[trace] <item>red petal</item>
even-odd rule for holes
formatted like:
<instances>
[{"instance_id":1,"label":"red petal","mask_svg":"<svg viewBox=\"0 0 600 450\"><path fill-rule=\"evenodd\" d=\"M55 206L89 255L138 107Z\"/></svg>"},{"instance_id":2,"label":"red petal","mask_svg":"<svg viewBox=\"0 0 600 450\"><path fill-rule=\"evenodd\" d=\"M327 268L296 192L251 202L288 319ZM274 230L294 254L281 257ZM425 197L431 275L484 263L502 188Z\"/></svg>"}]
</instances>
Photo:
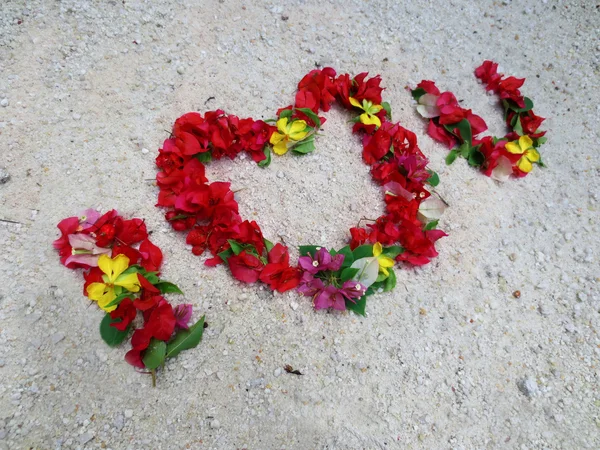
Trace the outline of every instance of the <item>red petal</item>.
<instances>
[{"instance_id":1,"label":"red petal","mask_svg":"<svg viewBox=\"0 0 600 450\"><path fill-rule=\"evenodd\" d=\"M141 244L139 248L142 258L141 265L148 271L158 271L163 259L163 255L159 247L153 244L150 240L146 239Z\"/></svg>"}]
</instances>

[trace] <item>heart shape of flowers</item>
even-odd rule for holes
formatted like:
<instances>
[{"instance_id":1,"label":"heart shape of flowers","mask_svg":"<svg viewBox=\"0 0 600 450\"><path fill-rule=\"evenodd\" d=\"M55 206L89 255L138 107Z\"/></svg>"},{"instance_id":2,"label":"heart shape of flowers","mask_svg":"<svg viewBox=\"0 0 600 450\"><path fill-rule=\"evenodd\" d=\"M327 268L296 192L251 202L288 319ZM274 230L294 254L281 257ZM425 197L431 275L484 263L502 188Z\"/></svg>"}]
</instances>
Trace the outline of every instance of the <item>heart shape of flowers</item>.
<instances>
[{"instance_id":1,"label":"heart shape of flowers","mask_svg":"<svg viewBox=\"0 0 600 450\"><path fill-rule=\"evenodd\" d=\"M427 186L436 186L440 180L437 174L427 168L428 161L417 145L416 135L392 120L390 104L382 101L381 78L362 73L354 77L347 74L337 75L333 68L310 71L299 83L294 104L278 110L275 120L242 119L219 110L206 112L204 116L196 112L187 113L176 120L170 137L164 141L156 160L159 171L156 178L159 189L157 206L167 208L166 219L175 230L187 232L186 240L195 255L202 255L207 249L212 256L204 263L209 266L227 264L234 278L245 283L262 282L280 293L295 288L302 294L311 297L316 309L351 310L364 316L367 297L377 292L389 291L395 287L396 279L393 268L396 262L424 265L437 255L434 243L446 233L435 228L446 204L430 192ZM274 244L264 238L258 223L241 218L230 182L209 182L205 174L205 165L214 159L233 158L245 151L261 168L270 165L272 152L280 156L289 152L299 155L313 152L315 135L325 120L319 113L328 110L335 101L343 107L358 114L353 120L353 132L362 137L364 163L370 166L373 180L383 188L386 211L381 217L364 227L351 227L349 245L339 250L327 249L323 246L307 245L299 247L300 258L296 265L290 264L288 248L280 243Z\"/></svg>"}]
</instances>

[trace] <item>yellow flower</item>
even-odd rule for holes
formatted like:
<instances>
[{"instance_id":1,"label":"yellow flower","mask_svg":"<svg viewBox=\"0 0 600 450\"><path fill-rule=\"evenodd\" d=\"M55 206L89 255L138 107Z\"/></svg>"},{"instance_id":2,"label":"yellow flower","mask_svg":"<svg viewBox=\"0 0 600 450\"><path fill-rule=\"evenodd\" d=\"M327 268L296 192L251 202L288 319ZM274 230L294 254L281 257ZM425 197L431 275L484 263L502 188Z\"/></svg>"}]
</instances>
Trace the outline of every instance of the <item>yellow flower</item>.
<instances>
[{"instance_id":1,"label":"yellow flower","mask_svg":"<svg viewBox=\"0 0 600 450\"><path fill-rule=\"evenodd\" d=\"M108 312L113 311L117 306L113 306L107 307L121 292L123 288L131 292L138 292L140 289L140 284L136 272L123 275L122 274L129 266L129 258L122 254L118 255L112 259L103 253L98 260L98 266L104 274L102 277L103 283L97 282L91 283L87 288L87 294L90 299L98 302L99 307Z\"/></svg>"},{"instance_id":2,"label":"yellow flower","mask_svg":"<svg viewBox=\"0 0 600 450\"><path fill-rule=\"evenodd\" d=\"M359 101L352 97L349 97L349 100L352 105L365 111L364 113L360 115L360 120L363 124L368 125L375 125L380 128L381 122L379 118L375 115L384 108L380 105L375 105L370 101L363 99L362 104Z\"/></svg>"},{"instance_id":3,"label":"yellow flower","mask_svg":"<svg viewBox=\"0 0 600 450\"><path fill-rule=\"evenodd\" d=\"M383 273L384 275L388 276L389 274L388 268L392 268L394 265L394 260L391 258L382 254L383 250L381 243L377 242L373 247L373 256L377 258L379 263L379 272Z\"/></svg>"},{"instance_id":4,"label":"yellow flower","mask_svg":"<svg viewBox=\"0 0 600 450\"><path fill-rule=\"evenodd\" d=\"M271 136L270 143L274 145L273 150L277 155L283 155L296 143L304 139L308 133L306 120L295 120L290 123L287 117L285 117L278 120L276 124L277 126L278 132L274 132Z\"/></svg>"},{"instance_id":5,"label":"yellow flower","mask_svg":"<svg viewBox=\"0 0 600 450\"><path fill-rule=\"evenodd\" d=\"M533 169L532 163L540 160L540 155L537 150L533 146L533 142L529 136L525 135L520 137L518 141L510 142L504 145L507 151L513 154L523 155L517 163L517 167L522 171L528 173Z\"/></svg>"}]
</instances>

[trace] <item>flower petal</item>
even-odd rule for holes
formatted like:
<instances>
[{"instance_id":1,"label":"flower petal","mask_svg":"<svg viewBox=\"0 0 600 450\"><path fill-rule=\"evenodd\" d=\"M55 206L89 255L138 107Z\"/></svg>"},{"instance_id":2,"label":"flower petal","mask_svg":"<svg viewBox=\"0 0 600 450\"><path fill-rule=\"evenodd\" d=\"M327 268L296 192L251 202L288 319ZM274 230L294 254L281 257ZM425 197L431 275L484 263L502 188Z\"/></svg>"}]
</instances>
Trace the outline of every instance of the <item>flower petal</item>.
<instances>
[{"instance_id":1,"label":"flower petal","mask_svg":"<svg viewBox=\"0 0 600 450\"><path fill-rule=\"evenodd\" d=\"M360 120L363 124L368 125L376 125L377 127L381 127L381 122L379 118L376 116L370 115L366 113L364 113L360 115Z\"/></svg>"},{"instance_id":2,"label":"flower petal","mask_svg":"<svg viewBox=\"0 0 600 450\"><path fill-rule=\"evenodd\" d=\"M283 155L288 152L288 148L285 140L281 140L273 146L273 151L278 155Z\"/></svg>"},{"instance_id":3,"label":"flower petal","mask_svg":"<svg viewBox=\"0 0 600 450\"><path fill-rule=\"evenodd\" d=\"M308 130L304 131L303 129L302 131L296 132L290 132L289 136L291 140L296 141L300 141L304 139L307 135L309 132Z\"/></svg>"},{"instance_id":4,"label":"flower petal","mask_svg":"<svg viewBox=\"0 0 600 450\"><path fill-rule=\"evenodd\" d=\"M417 110L420 115L425 118L432 118L439 117L440 113L439 108L435 105L417 105ZM424 94L427 95L429 94Z\"/></svg>"},{"instance_id":5,"label":"flower petal","mask_svg":"<svg viewBox=\"0 0 600 450\"><path fill-rule=\"evenodd\" d=\"M280 118L276 123L277 127L279 132L285 135L287 134L287 132L288 118L286 117L282 118Z\"/></svg>"},{"instance_id":6,"label":"flower petal","mask_svg":"<svg viewBox=\"0 0 600 450\"><path fill-rule=\"evenodd\" d=\"M359 101L352 97L349 97L350 104L358 108L363 109L363 107L361 103Z\"/></svg>"},{"instance_id":7,"label":"flower petal","mask_svg":"<svg viewBox=\"0 0 600 450\"><path fill-rule=\"evenodd\" d=\"M500 156L498 159L498 163L496 167L492 170L491 177L496 180L504 182L509 178L513 171L511 162L508 158L504 156Z\"/></svg>"},{"instance_id":8,"label":"flower petal","mask_svg":"<svg viewBox=\"0 0 600 450\"><path fill-rule=\"evenodd\" d=\"M130 259L123 254L119 254L114 259L113 257L111 266L112 272L112 276L109 272L107 274L112 281L116 280L129 266Z\"/></svg>"},{"instance_id":9,"label":"flower petal","mask_svg":"<svg viewBox=\"0 0 600 450\"><path fill-rule=\"evenodd\" d=\"M89 285L86 290L87 291L87 295L90 300L98 301L106 295L110 289L105 283L94 282ZM114 295L114 290L113 293Z\"/></svg>"},{"instance_id":10,"label":"flower petal","mask_svg":"<svg viewBox=\"0 0 600 450\"><path fill-rule=\"evenodd\" d=\"M442 215L447 207L445 203L440 199L433 195L426 199L421 202L418 211L418 218L424 223L440 219Z\"/></svg>"},{"instance_id":11,"label":"flower petal","mask_svg":"<svg viewBox=\"0 0 600 450\"><path fill-rule=\"evenodd\" d=\"M539 152L535 149L530 149L526 151L524 156L531 162L537 162L540 160L540 156Z\"/></svg>"},{"instance_id":12,"label":"flower petal","mask_svg":"<svg viewBox=\"0 0 600 450\"><path fill-rule=\"evenodd\" d=\"M285 135L277 132L275 132L271 135L270 142L272 144L276 144L278 143L285 138Z\"/></svg>"},{"instance_id":13,"label":"flower petal","mask_svg":"<svg viewBox=\"0 0 600 450\"><path fill-rule=\"evenodd\" d=\"M524 152L519 145L515 142L509 142L505 144L505 147L507 151L513 154L523 154Z\"/></svg>"},{"instance_id":14,"label":"flower petal","mask_svg":"<svg viewBox=\"0 0 600 450\"><path fill-rule=\"evenodd\" d=\"M375 257L379 257L382 253L383 250L382 245L380 242L377 242L373 247L373 256Z\"/></svg>"},{"instance_id":15,"label":"flower petal","mask_svg":"<svg viewBox=\"0 0 600 450\"><path fill-rule=\"evenodd\" d=\"M531 163L527 157L523 156L524 157L521 157L517 163L517 167L522 171L526 173L529 173L532 169L533 167Z\"/></svg>"},{"instance_id":16,"label":"flower petal","mask_svg":"<svg viewBox=\"0 0 600 450\"><path fill-rule=\"evenodd\" d=\"M379 263L377 257L367 257L356 260L350 267L360 269L353 279L359 282L367 288L375 282L378 276L379 270Z\"/></svg>"},{"instance_id":17,"label":"flower petal","mask_svg":"<svg viewBox=\"0 0 600 450\"><path fill-rule=\"evenodd\" d=\"M533 142L531 138L527 135L524 135L519 138L519 145L522 151L521 153L529 149L533 146Z\"/></svg>"},{"instance_id":18,"label":"flower petal","mask_svg":"<svg viewBox=\"0 0 600 450\"><path fill-rule=\"evenodd\" d=\"M137 273L131 273L126 275L118 277L114 283L114 285L123 287L124 288L131 292L138 292L140 289L140 284L138 278Z\"/></svg>"},{"instance_id":19,"label":"flower petal","mask_svg":"<svg viewBox=\"0 0 600 450\"><path fill-rule=\"evenodd\" d=\"M291 125L289 129L289 133L287 134L291 135L294 133L302 132L306 129L307 125L306 121L302 120L295 120Z\"/></svg>"}]
</instances>

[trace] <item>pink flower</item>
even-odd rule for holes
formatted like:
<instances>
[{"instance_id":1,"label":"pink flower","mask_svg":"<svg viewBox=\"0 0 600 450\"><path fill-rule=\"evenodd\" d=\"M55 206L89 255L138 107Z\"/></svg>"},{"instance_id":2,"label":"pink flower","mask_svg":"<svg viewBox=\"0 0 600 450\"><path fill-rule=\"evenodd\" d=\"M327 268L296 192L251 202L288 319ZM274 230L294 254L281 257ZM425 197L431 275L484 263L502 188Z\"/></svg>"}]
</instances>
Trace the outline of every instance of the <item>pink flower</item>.
<instances>
[{"instance_id":1,"label":"pink flower","mask_svg":"<svg viewBox=\"0 0 600 450\"><path fill-rule=\"evenodd\" d=\"M192 314L192 304L180 304L175 307L173 312L176 320L175 329L188 329L188 324L191 318Z\"/></svg>"},{"instance_id":2,"label":"pink flower","mask_svg":"<svg viewBox=\"0 0 600 450\"><path fill-rule=\"evenodd\" d=\"M98 259L101 254L111 255L111 249L98 247L94 238L89 235L80 233L76 234L69 234L68 237L69 243L72 249L71 254L65 261L65 266L68 266L73 263L84 265L90 267L98 267Z\"/></svg>"},{"instance_id":3,"label":"pink flower","mask_svg":"<svg viewBox=\"0 0 600 450\"><path fill-rule=\"evenodd\" d=\"M315 257L309 256L304 256L299 258L299 264L302 269L312 274L316 274L317 272L329 270L331 271L335 271L339 270L344 260L344 255L338 254L333 257L331 255L325 248L321 248L315 253Z\"/></svg>"}]
</instances>

